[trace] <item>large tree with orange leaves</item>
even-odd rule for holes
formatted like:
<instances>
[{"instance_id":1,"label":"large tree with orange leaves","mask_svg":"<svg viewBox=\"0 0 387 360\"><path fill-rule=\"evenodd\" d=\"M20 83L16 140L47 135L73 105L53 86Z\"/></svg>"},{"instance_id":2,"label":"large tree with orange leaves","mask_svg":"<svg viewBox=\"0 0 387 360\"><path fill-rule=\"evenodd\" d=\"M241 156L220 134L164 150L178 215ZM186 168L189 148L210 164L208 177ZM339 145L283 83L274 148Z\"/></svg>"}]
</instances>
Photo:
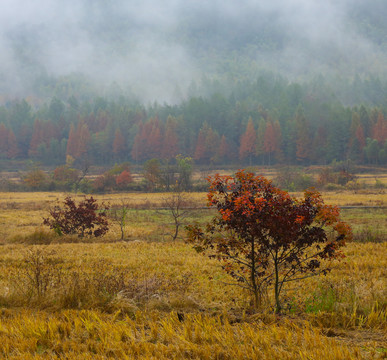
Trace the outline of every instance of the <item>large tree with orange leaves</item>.
<instances>
[{"instance_id":1,"label":"large tree with orange leaves","mask_svg":"<svg viewBox=\"0 0 387 360\"><path fill-rule=\"evenodd\" d=\"M249 290L256 307L260 302L260 297L268 286L274 289L276 312L282 311L280 292L287 283L319 274L326 274L330 269L330 261L343 256L340 250L345 240L352 237L350 226L340 221L338 208L324 204L320 194L315 190L305 191L304 199L296 199L273 185L269 180L245 171L238 171L234 177L216 175L210 179L210 190L208 194L208 205L217 209L218 215L203 229L198 225L188 226L189 240L198 252L207 252L210 257L214 257L223 262L223 267L237 282L241 286Z\"/></svg>"}]
</instances>

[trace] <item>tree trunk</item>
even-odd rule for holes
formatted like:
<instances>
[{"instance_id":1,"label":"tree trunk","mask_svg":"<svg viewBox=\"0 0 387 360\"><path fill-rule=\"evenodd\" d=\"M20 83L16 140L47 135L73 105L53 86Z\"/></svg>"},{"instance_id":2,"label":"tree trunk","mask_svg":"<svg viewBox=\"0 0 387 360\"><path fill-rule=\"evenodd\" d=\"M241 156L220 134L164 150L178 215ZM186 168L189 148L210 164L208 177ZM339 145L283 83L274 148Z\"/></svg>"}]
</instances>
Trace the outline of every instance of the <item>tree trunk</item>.
<instances>
[{"instance_id":1,"label":"tree trunk","mask_svg":"<svg viewBox=\"0 0 387 360\"><path fill-rule=\"evenodd\" d=\"M254 300L254 308L257 309L259 304L259 297L257 285L256 280L256 274L255 255L255 242L253 237L251 240L251 284L253 292Z\"/></svg>"},{"instance_id":2,"label":"tree trunk","mask_svg":"<svg viewBox=\"0 0 387 360\"><path fill-rule=\"evenodd\" d=\"M280 313L281 311L281 306L279 296L280 290L279 277L278 258L278 254L276 250L276 252L274 261L275 273L275 282L274 286L275 294L275 301L276 307L275 311L276 313Z\"/></svg>"}]
</instances>

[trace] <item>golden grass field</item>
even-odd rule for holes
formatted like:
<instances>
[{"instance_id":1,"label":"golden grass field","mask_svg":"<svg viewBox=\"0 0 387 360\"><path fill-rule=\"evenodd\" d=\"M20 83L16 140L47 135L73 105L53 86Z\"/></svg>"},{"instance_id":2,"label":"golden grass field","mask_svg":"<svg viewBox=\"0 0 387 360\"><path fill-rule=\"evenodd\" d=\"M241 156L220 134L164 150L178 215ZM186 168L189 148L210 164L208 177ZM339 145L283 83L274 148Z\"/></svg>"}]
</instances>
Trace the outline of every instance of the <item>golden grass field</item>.
<instances>
[{"instance_id":1,"label":"golden grass field","mask_svg":"<svg viewBox=\"0 0 387 360\"><path fill-rule=\"evenodd\" d=\"M40 228L44 217L47 217L49 208L62 201L69 193L36 192L25 193L19 192L13 193L9 192L0 194L0 243L12 241L15 237L20 239ZM163 214L157 214L151 209L162 207L163 199L169 195L162 193L114 193L116 194L92 195L100 202L104 202L111 205L120 206L124 203L131 209L126 230L127 235L129 239L141 239L148 236L158 239L166 234L166 223L170 223L167 212ZM342 213L344 219L350 221L355 230L367 231L371 228L387 234L387 209L382 208L387 206L387 190L361 190L351 191L347 190L327 192L323 192L323 198L327 204L342 206L355 206L361 209L344 209ZM188 196L193 207L206 207L206 193L189 193ZM105 240L117 240L119 229L118 224L113 224L110 231ZM85 196L80 194L75 195L71 194L74 199L80 200ZM374 209L364 209L360 207L375 207ZM300 197L303 193L297 192L295 196ZM204 214L209 215L209 210L204 210Z\"/></svg>"},{"instance_id":2,"label":"golden grass field","mask_svg":"<svg viewBox=\"0 0 387 360\"><path fill-rule=\"evenodd\" d=\"M230 280L216 261L198 254L184 241L170 241L171 221L168 211L153 210L162 205L165 194L111 194L94 196L99 200L119 206L123 201L130 206L124 241L120 241L119 225L115 223L104 239L82 242L72 237L58 238L42 227L42 218L48 215L48 208L67 195L62 193L0 193L0 288L0 358L9 359L284 359L387 359L387 244L386 240L387 216L387 194L374 190L368 192L361 190L323 193L327 203L343 206L375 206L379 209L360 208L342 210L343 216L355 229L355 241L345 248L345 256L326 277L315 277L294 284L284 294L285 314L275 315L270 306L257 313L252 311L245 291L238 286L226 285ZM213 210L197 210L186 221L207 218L214 214ZM205 193L189 193L193 205L205 206ZM373 234L375 242L368 242Z\"/></svg>"}]
</instances>

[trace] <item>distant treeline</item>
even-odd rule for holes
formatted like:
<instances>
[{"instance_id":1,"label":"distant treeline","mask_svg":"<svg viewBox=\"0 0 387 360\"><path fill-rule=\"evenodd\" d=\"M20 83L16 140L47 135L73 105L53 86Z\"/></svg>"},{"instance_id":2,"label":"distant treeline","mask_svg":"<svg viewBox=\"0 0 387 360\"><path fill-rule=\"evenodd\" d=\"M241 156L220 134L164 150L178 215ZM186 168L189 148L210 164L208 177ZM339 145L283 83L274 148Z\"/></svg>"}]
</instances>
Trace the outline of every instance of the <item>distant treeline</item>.
<instances>
[{"instance_id":1,"label":"distant treeline","mask_svg":"<svg viewBox=\"0 0 387 360\"><path fill-rule=\"evenodd\" d=\"M88 98L72 96L64 100L54 96L47 104L33 97L21 100L4 100L0 110L0 159L26 159L38 161L46 165L61 165L71 160L75 165L87 159L90 164L107 165L119 162L143 163L150 159L175 159L178 154L193 158L196 164L300 164L325 164L349 159L358 164L387 164L387 86L377 78L362 80L358 78L349 83L345 91L348 95L350 88L354 95L348 102L356 105L345 106L329 88L322 77L303 84L291 83L282 77L266 74L253 81L239 82L226 92L214 92L208 96L192 96L177 105L159 104L148 105L123 97L100 97Z\"/></svg>"}]
</instances>

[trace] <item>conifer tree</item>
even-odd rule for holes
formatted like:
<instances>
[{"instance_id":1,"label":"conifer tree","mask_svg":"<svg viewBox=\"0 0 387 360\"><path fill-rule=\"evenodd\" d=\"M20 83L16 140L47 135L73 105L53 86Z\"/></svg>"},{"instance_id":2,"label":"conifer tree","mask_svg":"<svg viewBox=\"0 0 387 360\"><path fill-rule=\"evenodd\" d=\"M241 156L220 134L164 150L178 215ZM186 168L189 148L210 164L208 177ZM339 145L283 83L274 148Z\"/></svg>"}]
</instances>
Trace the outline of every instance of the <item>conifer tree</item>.
<instances>
[{"instance_id":1,"label":"conifer tree","mask_svg":"<svg viewBox=\"0 0 387 360\"><path fill-rule=\"evenodd\" d=\"M41 121L37 118L34 123L32 136L31 138L30 145L28 153L29 156L35 156L38 154L37 150L39 145L44 141L43 127Z\"/></svg>"},{"instance_id":2,"label":"conifer tree","mask_svg":"<svg viewBox=\"0 0 387 360\"><path fill-rule=\"evenodd\" d=\"M270 166L271 164L271 158L274 152L276 151L277 147L277 141L274 127L272 122L268 121L266 125L266 129L264 139L264 150L267 155L268 153L269 165Z\"/></svg>"},{"instance_id":3,"label":"conifer tree","mask_svg":"<svg viewBox=\"0 0 387 360\"><path fill-rule=\"evenodd\" d=\"M252 157L255 155L256 151L256 145L257 137L252 118L250 117L247 124L245 133L241 136L239 152L239 156L241 160L243 160L247 158L249 159L249 163L251 164Z\"/></svg>"},{"instance_id":4,"label":"conifer tree","mask_svg":"<svg viewBox=\"0 0 387 360\"><path fill-rule=\"evenodd\" d=\"M163 159L171 159L175 158L178 154L178 138L176 132L176 122L175 120L172 116L168 116L165 128L165 133L163 139L162 149L161 154Z\"/></svg>"},{"instance_id":5,"label":"conifer tree","mask_svg":"<svg viewBox=\"0 0 387 360\"><path fill-rule=\"evenodd\" d=\"M377 121L374 125L372 130L373 136L373 138L377 140L379 144L379 145L383 145L387 138L387 122L384 118L383 114L380 110L377 117Z\"/></svg>"},{"instance_id":6,"label":"conifer tree","mask_svg":"<svg viewBox=\"0 0 387 360\"><path fill-rule=\"evenodd\" d=\"M113 143L113 152L117 158L119 158L123 157L126 151L126 142L121 130L119 129L117 129L115 133L115 135Z\"/></svg>"},{"instance_id":7,"label":"conifer tree","mask_svg":"<svg viewBox=\"0 0 387 360\"><path fill-rule=\"evenodd\" d=\"M0 125L0 157L6 157L7 152L8 148L8 130L4 124L2 122Z\"/></svg>"},{"instance_id":8,"label":"conifer tree","mask_svg":"<svg viewBox=\"0 0 387 360\"><path fill-rule=\"evenodd\" d=\"M12 159L16 158L19 154L19 151L16 138L13 131L11 130L10 129L8 133L7 150L7 157L8 159Z\"/></svg>"},{"instance_id":9,"label":"conifer tree","mask_svg":"<svg viewBox=\"0 0 387 360\"><path fill-rule=\"evenodd\" d=\"M312 151L311 136L309 123L306 118L303 112L303 109L299 107L297 110L295 118L296 134L296 153L297 161L304 163L308 162L310 160Z\"/></svg>"}]
</instances>

